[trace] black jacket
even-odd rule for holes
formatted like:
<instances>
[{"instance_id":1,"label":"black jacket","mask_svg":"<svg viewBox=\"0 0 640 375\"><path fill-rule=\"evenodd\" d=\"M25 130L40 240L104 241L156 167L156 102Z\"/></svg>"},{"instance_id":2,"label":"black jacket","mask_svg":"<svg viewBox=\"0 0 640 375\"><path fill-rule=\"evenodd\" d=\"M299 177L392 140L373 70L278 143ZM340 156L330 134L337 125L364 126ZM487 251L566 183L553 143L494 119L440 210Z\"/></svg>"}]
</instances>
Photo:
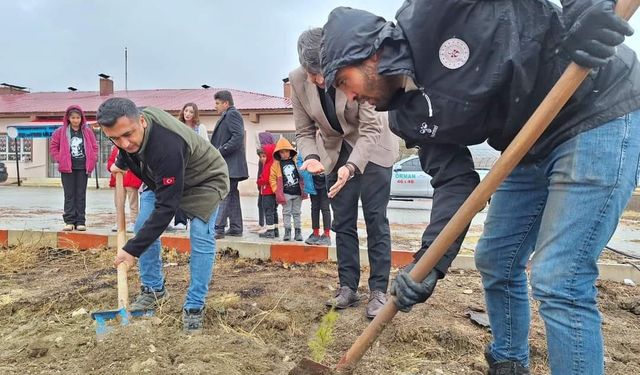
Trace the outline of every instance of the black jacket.
<instances>
[{"instance_id":1,"label":"black jacket","mask_svg":"<svg viewBox=\"0 0 640 375\"><path fill-rule=\"evenodd\" d=\"M218 121L212 134L211 142L220 152L227 163L229 171L229 178L245 180L249 177L245 149L245 136L244 123L241 114L235 107L230 106L222 115Z\"/></svg>"},{"instance_id":2,"label":"black jacket","mask_svg":"<svg viewBox=\"0 0 640 375\"><path fill-rule=\"evenodd\" d=\"M382 19L340 8L333 11L325 28L323 55L323 65L335 69L348 64L343 55L356 51L351 64L371 55L369 51L354 46L379 46L399 52L392 57L384 57L379 70L380 74L397 74L409 70L420 90L397 93L390 105L389 119L392 131L404 139L409 146L418 146L423 169L433 177L432 184L435 190L431 221L423 236L423 245L416 258L423 254L479 181L467 145L477 144L487 140L496 150L504 150L558 79L570 61L562 46L563 37L578 15L597 0L563 0L564 11L546 0L505 0L483 1L457 0L406 0L395 16L401 33ZM634 51L621 44L616 54L606 66L592 72L524 159L525 163L545 157L557 146L576 135L640 108L640 72ZM444 274L455 257L464 237L464 233L435 267ZM346 45L338 36L348 34L351 39Z\"/></svg>"},{"instance_id":3,"label":"black jacket","mask_svg":"<svg viewBox=\"0 0 640 375\"><path fill-rule=\"evenodd\" d=\"M435 192L431 222L423 238L423 246L418 256L423 253L476 185L470 171L473 163L465 146L449 152L450 158L445 157L447 168L442 168L443 151L451 149L451 144L468 145L479 143L487 139L491 146L501 151L506 148L569 64L570 59L561 46L564 33L563 21L570 25L573 21L570 16L563 19L561 10L547 1L406 1L396 17L411 47L417 81L431 102L432 118L428 112L428 104L421 92L407 93L398 99L397 110L390 112L390 126L409 143L423 146L420 153L422 165L432 175ZM524 163L545 157L557 146L576 135L640 108L640 72L635 53L624 44L606 66L592 72L525 157ZM448 69L441 62L439 55L441 46L452 37L465 41L470 51L468 61L459 69ZM437 266L441 271L447 269L463 241L461 236ZM571 7L584 7L595 0L564 1L565 16L580 13ZM431 134L420 129L434 130Z\"/></svg>"},{"instance_id":4,"label":"black jacket","mask_svg":"<svg viewBox=\"0 0 640 375\"><path fill-rule=\"evenodd\" d=\"M219 152L204 139L169 114L157 108L148 107L141 111L147 123L142 144L139 151L134 154L130 154L121 149L115 163L120 169L129 169L146 184L147 188L155 192L156 203L152 213L137 233L123 247L129 254L139 257L164 231L178 208L182 209L190 219L195 217L207 222L221 200L225 198L229 190L229 181L226 164Z\"/></svg>"},{"instance_id":5,"label":"black jacket","mask_svg":"<svg viewBox=\"0 0 640 375\"><path fill-rule=\"evenodd\" d=\"M412 145L441 144L478 144L488 139L490 145L498 150L504 150L553 86L571 61L561 46L565 31L561 10L549 2L540 0L462 1L428 1L406 1L395 17L410 46L414 64L416 81L430 100L432 116L429 116L429 106L421 91L416 91L398 96L393 106L396 110L390 115L392 128ZM545 157L557 146L577 134L595 127L640 108L640 72L634 51L622 44L607 66L592 72L527 155L525 162ZM444 66L441 55L443 47L454 38L466 42L469 52L468 62L456 69L450 69ZM566 13L573 14L572 8L583 7L597 0L565 1Z\"/></svg>"}]
</instances>

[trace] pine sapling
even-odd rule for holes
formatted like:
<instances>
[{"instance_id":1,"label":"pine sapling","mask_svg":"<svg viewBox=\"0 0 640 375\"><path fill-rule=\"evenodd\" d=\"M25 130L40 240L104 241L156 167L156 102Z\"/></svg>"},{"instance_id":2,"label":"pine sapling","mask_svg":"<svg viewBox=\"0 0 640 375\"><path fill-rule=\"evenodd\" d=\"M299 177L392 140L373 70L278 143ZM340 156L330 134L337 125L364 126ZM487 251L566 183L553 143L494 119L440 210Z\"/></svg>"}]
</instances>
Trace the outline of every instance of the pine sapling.
<instances>
[{"instance_id":1,"label":"pine sapling","mask_svg":"<svg viewBox=\"0 0 640 375\"><path fill-rule=\"evenodd\" d=\"M314 361L321 363L325 356L327 348L333 341L333 330L336 322L339 316L339 314L332 308L322 319L319 327L315 334L313 339L309 341L308 345L311 351L311 356Z\"/></svg>"}]
</instances>

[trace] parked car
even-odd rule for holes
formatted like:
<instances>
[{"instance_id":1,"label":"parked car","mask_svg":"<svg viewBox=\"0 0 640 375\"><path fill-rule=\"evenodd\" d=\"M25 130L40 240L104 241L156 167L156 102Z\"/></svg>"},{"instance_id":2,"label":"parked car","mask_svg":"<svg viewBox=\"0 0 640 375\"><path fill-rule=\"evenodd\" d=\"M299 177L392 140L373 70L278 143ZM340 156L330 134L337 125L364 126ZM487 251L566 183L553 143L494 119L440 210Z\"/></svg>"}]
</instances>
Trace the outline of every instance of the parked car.
<instances>
[{"instance_id":1,"label":"parked car","mask_svg":"<svg viewBox=\"0 0 640 375\"><path fill-rule=\"evenodd\" d=\"M393 167L393 171L391 183L391 191L390 195L393 197L420 198L428 198L433 197L434 190L430 183L431 177L422 170L418 156L414 155L396 162Z\"/></svg>"},{"instance_id":2,"label":"parked car","mask_svg":"<svg viewBox=\"0 0 640 375\"><path fill-rule=\"evenodd\" d=\"M393 171L391 183L391 197L412 198L433 198L434 189L431 184L431 177L422 170L418 156L414 155L401 160L395 163L393 167ZM476 171L479 175L481 181L490 170L487 168L476 168Z\"/></svg>"},{"instance_id":3,"label":"parked car","mask_svg":"<svg viewBox=\"0 0 640 375\"><path fill-rule=\"evenodd\" d=\"M6 167L4 163L0 162L0 183L1 183L5 182L8 178L8 173Z\"/></svg>"}]
</instances>

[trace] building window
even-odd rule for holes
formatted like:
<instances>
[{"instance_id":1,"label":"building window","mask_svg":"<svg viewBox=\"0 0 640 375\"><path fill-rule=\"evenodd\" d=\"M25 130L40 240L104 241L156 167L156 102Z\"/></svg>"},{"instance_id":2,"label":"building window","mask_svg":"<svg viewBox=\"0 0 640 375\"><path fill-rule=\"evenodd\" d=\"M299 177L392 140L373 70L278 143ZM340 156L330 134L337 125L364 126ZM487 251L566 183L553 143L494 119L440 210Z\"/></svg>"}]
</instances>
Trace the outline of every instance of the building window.
<instances>
[{"instance_id":1,"label":"building window","mask_svg":"<svg viewBox=\"0 0 640 375\"><path fill-rule=\"evenodd\" d=\"M270 133L274 135L276 142L280 137L281 136L285 138L295 147L296 141L296 139L295 132L279 131L269 131Z\"/></svg>"},{"instance_id":2,"label":"building window","mask_svg":"<svg viewBox=\"0 0 640 375\"><path fill-rule=\"evenodd\" d=\"M0 161L16 161L16 145L15 140L10 138L7 134L0 134ZM32 139L19 138L17 141L18 149L18 155L21 162L32 162L32 147L33 143Z\"/></svg>"},{"instance_id":3,"label":"building window","mask_svg":"<svg viewBox=\"0 0 640 375\"><path fill-rule=\"evenodd\" d=\"M108 137L104 136L100 129L93 129L99 148L97 158L98 156L97 164L95 170L100 178L106 178L110 177L110 172L105 168L110 155L113 144ZM49 158L48 173L48 177L60 177L60 173L58 169L58 163L51 158ZM48 144L49 146L50 139L49 138Z\"/></svg>"}]
</instances>

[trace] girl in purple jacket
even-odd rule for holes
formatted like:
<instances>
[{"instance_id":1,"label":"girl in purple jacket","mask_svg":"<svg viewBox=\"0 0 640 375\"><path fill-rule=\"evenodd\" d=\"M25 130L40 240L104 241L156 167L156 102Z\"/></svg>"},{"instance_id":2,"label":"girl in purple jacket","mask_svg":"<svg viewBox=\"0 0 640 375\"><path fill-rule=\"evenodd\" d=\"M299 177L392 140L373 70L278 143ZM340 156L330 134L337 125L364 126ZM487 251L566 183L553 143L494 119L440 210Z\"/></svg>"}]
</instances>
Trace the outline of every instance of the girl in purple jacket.
<instances>
[{"instance_id":1,"label":"girl in purple jacket","mask_svg":"<svg viewBox=\"0 0 640 375\"><path fill-rule=\"evenodd\" d=\"M63 125L54 132L50 141L50 152L52 157L58 164L58 168L61 176L64 193L64 210L63 219L65 223L62 231L71 231L75 229L79 231L86 231L85 213L86 201L86 192L88 177L96 166L98 147L93 130L88 126L83 110L79 106L71 105L66 111L63 121Z\"/></svg>"}]
</instances>

